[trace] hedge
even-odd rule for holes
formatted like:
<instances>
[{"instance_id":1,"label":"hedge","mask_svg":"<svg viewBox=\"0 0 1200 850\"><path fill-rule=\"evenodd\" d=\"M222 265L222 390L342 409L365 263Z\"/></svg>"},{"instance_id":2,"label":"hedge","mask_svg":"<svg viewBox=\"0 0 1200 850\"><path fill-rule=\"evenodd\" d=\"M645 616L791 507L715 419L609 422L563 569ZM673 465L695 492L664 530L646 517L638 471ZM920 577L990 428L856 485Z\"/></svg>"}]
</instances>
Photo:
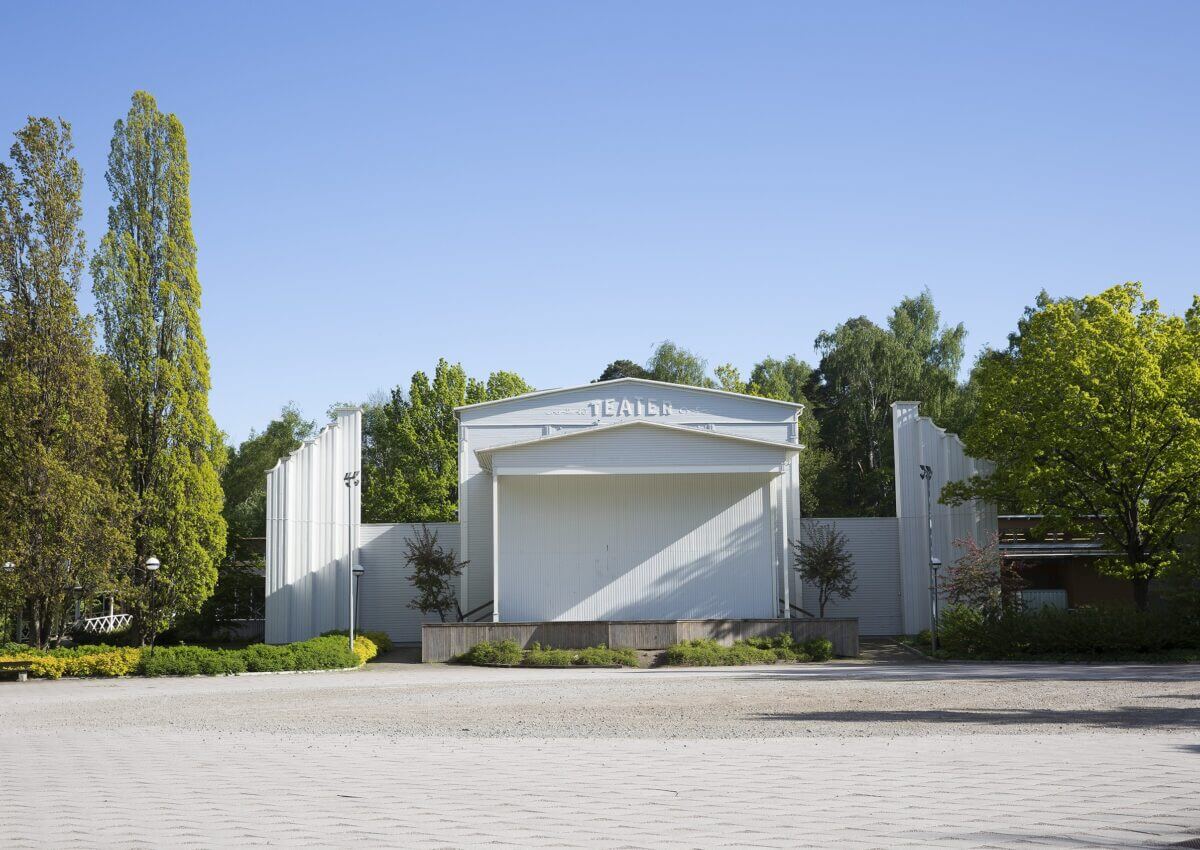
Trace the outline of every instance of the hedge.
<instances>
[{"instance_id":1,"label":"hedge","mask_svg":"<svg viewBox=\"0 0 1200 850\"><path fill-rule=\"evenodd\" d=\"M939 643L942 653L950 657L989 659L1013 659L1042 657L1089 658L1131 657L1142 655L1164 655L1179 651L1200 650L1200 616L1181 612L1159 611L1141 612L1129 607L1080 608L1070 611L1049 607L1029 612L1010 611L1002 617L988 618L975 609L960 605L945 610L939 618Z\"/></svg>"},{"instance_id":2,"label":"hedge","mask_svg":"<svg viewBox=\"0 0 1200 850\"><path fill-rule=\"evenodd\" d=\"M369 637L358 635L352 653L344 637L325 636L286 645L255 644L239 650L210 649L196 646L157 647L152 649L122 648L100 645L82 646L40 651L20 644L6 644L1 647L0 661L26 661L34 677L56 679L62 676L111 677L136 674L150 677L196 675L233 675L246 672L302 671L336 669L360 666L378 655L377 645Z\"/></svg>"}]
</instances>

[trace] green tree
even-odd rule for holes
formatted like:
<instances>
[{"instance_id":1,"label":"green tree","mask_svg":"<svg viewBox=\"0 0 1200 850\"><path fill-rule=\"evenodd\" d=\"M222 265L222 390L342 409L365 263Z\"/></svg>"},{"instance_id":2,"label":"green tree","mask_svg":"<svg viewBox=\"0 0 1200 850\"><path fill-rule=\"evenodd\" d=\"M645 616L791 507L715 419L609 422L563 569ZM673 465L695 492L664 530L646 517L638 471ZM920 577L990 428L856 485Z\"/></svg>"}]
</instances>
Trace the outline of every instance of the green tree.
<instances>
[{"instance_id":1,"label":"green tree","mask_svg":"<svg viewBox=\"0 0 1200 850\"><path fill-rule=\"evenodd\" d=\"M619 359L609 363L596 381L605 381L628 377L637 378L651 378L650 373L642 366L628 359Z\"/></svg>"},{"instance_id":2,"label":"green tree","mask_svg":"<svg viewBox=\"0 0 1200 850\"><path fill-rule=\"evenodd\" d=\"M462 366L442 359L437 365L432 382L424 372L413 374L407 394L397 386L383 405L369 405L364 418L364 478L363 503L364 520L371 522L439 522L456 520L458 499L458 427L454 407L531 392L532 388L513 372L495 372L485 382L468 378Z\"/></svg>"},{"instance_id":3,"label":"green tree","mask_svg":"<svg viewBox=\"0 0 1200 850\"><path fill-rule=\"evenodd\" d=\"M809 405L806 388L811 380L813 371L808 364L791 355L782 360L768 357L756 364L750 374L746 390L748 394Z\"/></svg>"},{"instance_id":4,"label":"green tree","mask_svg":"<svg viewBox=\"0 0 1200 850\"><path fill-rule=\"evenodd\" d=\"M746 385L741 376L740 371L733 364L727 363L716 366L714 370L717 388L728 392L741 393L746 392Z\"/></svg>"},{"instance_id":5,"label":"green tree","mask_svg":"<svg viewBox=\"0 0 1200 850\"><path fill-rule=\"evenodd\" d=\"M209 365L200 319L200 286L196 269L196 247L192 232L189 190L190 174L183 126L176 116L163 114L149 93L136 92L126 119L116 121L106 175L113 201L108 213L108 228L92 264L94 292L103 327L105 353L111 368L110 392L125 439L129 478L134 492L133 535L136 559L129 566L134 590L125 599L144 642L168 626L172 615L195 610L213 591L226 536L219 471L224 461L224 442L208 411ZM163 562L158 574L150 577L142 566L151 555Z\"/></svg>"},{"instance_id":6,"label":"green tree","mask_svg":"<svg viewBox=\"0 0 1200 850\"><path fill-rule=\"evenodd\" d=\"M5 584L15 603L29 614L31 643L43 647L64 618L75 585L93 593L116 585L115 568L129 557L126 515L127 495L121 486L120 439L110 420L102 373L93 350L92 320L80 314L76 301L84 260L84 236L80 229L82 172L74 156L69 124L47 118L30 118L11 147L12 166L0 164L0 561L16 565Z\"/></svg>"},{"instance_id":7,"label":"green tree","mask_svg":"<svg viewBox=\"0 0 1200 850\"><path fill-rule=\"evenodd\" d=\"M963 359L964 326L942 327L930 294L926 291L916 298L905 298L893 311L885 330L864 317L852 318L829 332L821 332L815 343L822 358L810 386L824 445L833 456L819 487L822 511L838 515L895 515L891 403L900 400L920 401L923 413L944 425L961 407L957 373Z\"/></svg>"},{"instance_id":8,"label":"green tree","mask_svg":"<svg viewBox=\"0 0 1200 850\"><path fill-rule=\"evenodd\" d=\"M707 361L692 352L677 345L669 339L657 346L646 365L650 378L660 381L688 385L707 387L714 387L715 383L706 375Z\"/></svg>"},{"instance_id":9,"label":"green tree","mask_svg":"<svg viewBox=\"0 0 1200 850\"><path fill-rule=\"evenodd\" d=\"M818 593L818 617L824 617L827 605L834 597L846 599L852 596L856 589L856 574L853 558L847 550L847 539L833 525L810 520L803 523L799 537L791 542L793 562L793 568L804 582L816 588Z\"/></svg>"},{"instance_id":10,"label":"green tree","mask_svg":"<svg viewBox=\"0 0 1200 850\"><path fill-rule=\"evenodd\" d=\"M438 543L438 535L423 524L415 537L406 540L406 562L410 570L409 580L418 595L407 605L423 614L438 613L441 622L445 622L447 613L452 613L457 621L463 620L463 612L457 596L456 581L469 561L459 561L453 549L447 550Z\"/></svg>"},{"instance_id":11,"label":"green tree","mask_svg":"<svg viewBox=\"0 0 1200 850\"><path fill-rule=\"evenodd\" d=\"M1022 319L1006 350L986 353L977 366L978 414L964 436L968 452L995 461L995 474L946 487L942 499L954 504L980 497L1046 515L1048 523L1067 529L1082 522L1095 522L1119 557L1100 562L1105 571L1130 579L1136 606L1145 609L1152 580L1173 560L1177 539L1195 525L1200 509L1200 298L1183 317L1164 314L1156 301L1146 298L1139 283L1126 283L1093 296L1053 300L1043 292Z\"/></svg>"}]
</instances>

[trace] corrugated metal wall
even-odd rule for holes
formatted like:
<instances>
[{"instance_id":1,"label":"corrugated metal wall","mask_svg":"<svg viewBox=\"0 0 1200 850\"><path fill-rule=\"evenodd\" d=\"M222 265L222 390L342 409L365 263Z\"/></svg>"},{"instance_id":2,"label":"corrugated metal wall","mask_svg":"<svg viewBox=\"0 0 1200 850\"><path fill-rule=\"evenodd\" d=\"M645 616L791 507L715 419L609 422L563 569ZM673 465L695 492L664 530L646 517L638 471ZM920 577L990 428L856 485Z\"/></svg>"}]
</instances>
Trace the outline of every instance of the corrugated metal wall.
<instances>
[{"instance_id":1,"label":"corrugated metal wall","mask_svg":"<svg viewBox=\"0 0 1200 850\"><path fill-rule=\"evenodd\" d=\"M500 478L499 607L502 621L775 617L778 581L772 536L770 478L767 474L718 474L670 475L642 474L591 476L504 476Z\"/></svg>"},{"instance_id":2,"label":"corrugated metal wall","mask_svg":"<svg viewBox=\"0 0 1200 850\"><path fill-rule=\"evenodd\" d=\"M564 430L581 429L620 420L625 401L654 421L705 428L773 441L796 441L795 408L754 397L710 393L683 386L616 381L599 383L570 390L504 400L497 404L462 411L460 417L460 494L459 517L470 563L463 578L469 609L492 600L492 479L487 470L482 469L474 452L479 449L532 439ZM796 517L798 478L793 465L788 503L789 512ZM651 402L658 415L649 416Z\"/></svg>"},{"instance_id":3,"label":"corrugated metal wall","mask_svg":"<svg viewBox=\"0 0 1200 850\"><path fill-rule=\"evenodd\" d=\"M933 555L943 562L943 573L962 553L954 541L970 537L983 544L997 533L996 507L988 503L974 502L955 507L942 504L938 501L945 483L990 474L994 469L993 463L967 456L959 437L939 428L927 417L919 416L917 402L897 402L892 405L897 509L901 571L901 593L904 631L911 634L930 626L930 553L928 520L931 512L933 521ZM933 468L927 511L926 483L919 477L922 463Z\"/></svg>"},{"instance_id":4,"label":"corrugated metal wall","mask_svg":"<svg viewBox=\"0 0 1200 850\"><path fill-rule=\"evenodd\" d=\"M335 423L323 429L318 436L278 462L267 474L267 491L265 640L269 643L283 643L307 639L328 630L348 628L348 608L349 556L357 548L361 507L360 487L351 487L348 495L342 479L346 472L361 472L361 409L338 408Z\"/></svg>"},{"instance_id":5,"label":"corrugated metal wall","mask_svg":"<svg viewBox=\"0 0 1200 850\"><path fill-rule=\"evenodd\" d=\"M899 536L897 519L890 517L866 517L862 518L818 518L803 520L831 525L846 537L848 551L853 558L857 577L857 588L853 596L845 600L834 599L826 606L826 617L858 617L861 635L895 635L903 632L900 593L900 579ZM818 593L814 587L805 586L803 608L814 614L818 613Z\"/></svg>"},{"instance_id":6,"label":"corrugated metal wall","mask_svg":"<svg viewBox=\"0 0 1200 850\"><path fill-rule=\"evenodd\" d=\"M507 590L510 604L527 597L525 610L501 607L503 618L773 616L783 558L777 517L783 483L768 475L729 474L501 477L501 488L531 488L524 516L505 517L502 528L515 522L520 534L500 544L518 548L502 551L501 576L520 583ZM361 469L361 412L350 408L338 410L336 423L279 463L267 476L266 640L276 643L302 639L348 624L348 556L359 547L360 487L353 488L348 504L342 475ZM978 503L950 509L936 501L946 481L991 472L991 464L965 456L961 442L918 415L916 403L900 402L893 406L898 518L835 520L850 540L860 575L857 597L830 609L836 615L859 616L865 634L918 631L929 624L929 581L924 482L919 478L919 464L933 466L934 552L948 567L959 554L951 541L969 536L984 542L996 529L995 507ZM467 609L491 600L491 475L479 468L473 449L540 436L565 427L579 427L595 396L646 393L634 384L520 401L512 408L482 410L461 428L465 479L462 510L465 528L443 523L444 541L460 551L460 533L470 540ZM363 625L384 628L404 641L419 633L419 617L405 607L412 591L404 573L404 539L413 526L373 526L369 533L368 576L361 596ZM774 439L795 439L789 412L736 398L689 393L686 388L654 389L662 401L671 397L672 421ZM551 579L561 582L568 562L586 566L575 591L559 597ZM777 422L735 422L738 412L780 418ZM702 575L738 575L738 583L698 581ZM599 551L623 541L598 572ZM795 536L796 501L789 493L790 535ZM887 600L899 584L899 615L893 614ZM795 469L787 470L789 490L796 491ZM525 574L508 571L513 563L529 565ZM811 596L805 590L802 604L812 610Z\"/></svg>"},{"instance_id":7,"label":"corrugated metal wall","mask_svg":"<svg viewBox=\"0 0 1200 850\"><path fill-rule=\"evenodd\" d=\"M358 623L361 629L386 631L394 642L415 643L421 640L421 622L439 622L435 614L424 619L419 612L408 605L416 596L409 578L412 572L406 563L407 543L420 529L420 524L363 524L360 529L361 546L358 557L365 569L359 592L360 605ZM448 550L459 551L459 527L457 523L431 523L426 527L438 536L438 543Z\"/></svg>"}]
</instances>

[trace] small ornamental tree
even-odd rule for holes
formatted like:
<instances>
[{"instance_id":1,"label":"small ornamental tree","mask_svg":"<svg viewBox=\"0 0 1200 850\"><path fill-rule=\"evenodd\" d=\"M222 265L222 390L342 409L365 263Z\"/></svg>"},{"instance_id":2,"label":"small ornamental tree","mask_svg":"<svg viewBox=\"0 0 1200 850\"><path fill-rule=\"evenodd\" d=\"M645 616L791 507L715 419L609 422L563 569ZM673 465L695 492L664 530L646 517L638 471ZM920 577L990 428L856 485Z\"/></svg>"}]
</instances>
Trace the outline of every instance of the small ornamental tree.
<instances>
[{"instance_id":1,"label":"small ornamental tree","mask_svg":"<svg viewBox=\"0 0 1200 850\"><path fill-rule=\"evenodd\" d=\"M819 616L824 617L827 604L834 597L846 599L856 591L856 574L852 556L846 551L847 539L830 524L809 521L803 524L801 538L791 541L794 567L804 582L817 587Z\"/></svg>"},{"instance_id":2,"label":"small ornamental tree","mask_svg":"<svg viewBox=\"0 0 1200 850\"><path fill-rule=\"evenodd\" d=\"M971 538L955 540L954 544L962 549L963 553L949 569L943 590L950 605L965 605L982 613L985 618L994 619L1016 610L1019 606L1018 591L1028 584L1013 567L1005 563L999 549L997 535L993 534L982 546Z\"/></svg>"},{"instance_id":3,"label":"small ornamental tree","mask_svg":"<svg viewBox=\"0 0 1200 850\"><path fill-rule=\"evenodd\" d=\"M456 593L453 580L460 576L468 561L458 561L454 551L444 549L438 542L438 536L423 524L415 537L406 541L407 550L406 561L411 570L410 580L419 595L408 605L424 614L437 613L441 621L445 623L447 613L454 613L458 621L463 620L463 612Z\"/></svg>"}]
</instances>

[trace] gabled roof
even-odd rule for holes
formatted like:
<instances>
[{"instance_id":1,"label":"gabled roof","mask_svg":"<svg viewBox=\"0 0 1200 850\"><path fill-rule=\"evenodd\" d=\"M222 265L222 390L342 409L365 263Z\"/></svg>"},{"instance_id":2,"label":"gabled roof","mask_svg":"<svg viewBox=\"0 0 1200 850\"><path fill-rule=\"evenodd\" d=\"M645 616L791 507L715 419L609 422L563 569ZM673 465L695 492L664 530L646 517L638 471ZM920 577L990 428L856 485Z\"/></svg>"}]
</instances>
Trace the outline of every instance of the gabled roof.
<instances>
[{"instance_id":1,"label":"gabled roof","mask_svg":"<svg viewBox=\"0 0 1200 850\"><path fill-rule=\"evenodd\" d=\"M475 403L454 408L455 412L510 402L517 400L538 397L590 388L598 388L621 384L634 384L652 387L665 387L738 398L788 407L799 410L804 408L803 404L711 388L631 377L624 377L616 379L537 391L509 397Z\"/></svg>"},{"instance_id":2,"label":"gabled roof","mask_svg":"<svg viewBox=\"0 0 1200 850\"><path fill-rule=\"evenodd\" d=\"M635 419L606 425L577 428L531 439L476 449L475 453L485 468L489 468L489 460L495 453L509 449L539 445L560 441L582 438L599 433L637 427L650 428L704 438L742 443L757 446L774 448L790 452L798 452L804 447L795 443L766 440L686 426L670 424L640 419Z\"/></svg>"}]
</instances>

